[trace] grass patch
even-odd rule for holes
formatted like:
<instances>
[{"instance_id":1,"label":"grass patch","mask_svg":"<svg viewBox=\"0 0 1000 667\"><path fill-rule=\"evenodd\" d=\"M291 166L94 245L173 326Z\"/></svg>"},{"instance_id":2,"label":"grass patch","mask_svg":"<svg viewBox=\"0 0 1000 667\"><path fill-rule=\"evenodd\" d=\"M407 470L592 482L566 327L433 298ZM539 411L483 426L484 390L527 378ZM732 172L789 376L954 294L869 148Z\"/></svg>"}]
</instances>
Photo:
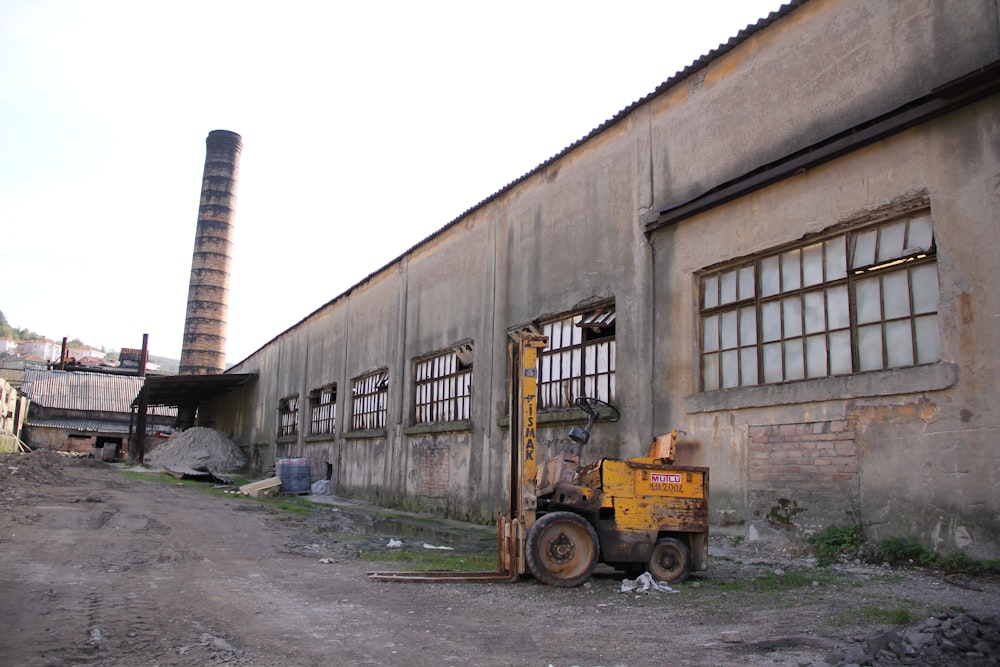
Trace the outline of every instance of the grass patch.
<instances>
[{"instance_id":1,"label":"grass patch","mask_svg":"<svg viewBox=\"0 0 1000 667\"><path fill-rule=\"evenodd\" d=\"M496 570L498 566L496 552L461 553L427 550L418 551L405 549L396 549L391 551L360 551L357 558L370 562L391 563L399 565L399 569L405 569L421 571L441 570L456 571L489 571Z\"/></svg>"},{"instance_id":2,"label":"grass patch","mask_svg":"<svg viewBox=\"0 0 1000 667\"><path fill-rule=\"evenodd\" d=\"M707 577L700 580L700 586L716 592L737 592L775 594L802 588L812 588L814 582L824 587L832 587L845 585L854 582L843 575L826 572L819 572L811 570L788 570L779 575L774 572L767 572L750 578L720 580Z\"/></svg>"}]
</instances>

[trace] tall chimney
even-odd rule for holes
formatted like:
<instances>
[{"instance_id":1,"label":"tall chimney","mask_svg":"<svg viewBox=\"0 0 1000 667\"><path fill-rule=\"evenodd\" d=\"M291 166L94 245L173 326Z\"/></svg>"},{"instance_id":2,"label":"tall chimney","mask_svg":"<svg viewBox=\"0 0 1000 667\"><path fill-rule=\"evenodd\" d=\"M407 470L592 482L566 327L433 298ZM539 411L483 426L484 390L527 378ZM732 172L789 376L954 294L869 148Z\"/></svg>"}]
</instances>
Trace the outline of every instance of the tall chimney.
<instances>
[{"instance_id":1,"label":"tall chimney","mask_svg":"<svg viewBox=\"0 0 1000 667\"><path fill-rule=\"evenodd\" d=\"M225 367L225 356L228 307L228 294L238 174L242 145L240 134L225 130L211 131L206 140L207 148L193 256L179 373L200 375L221 373Z\"/></svg>"}]
</instances>

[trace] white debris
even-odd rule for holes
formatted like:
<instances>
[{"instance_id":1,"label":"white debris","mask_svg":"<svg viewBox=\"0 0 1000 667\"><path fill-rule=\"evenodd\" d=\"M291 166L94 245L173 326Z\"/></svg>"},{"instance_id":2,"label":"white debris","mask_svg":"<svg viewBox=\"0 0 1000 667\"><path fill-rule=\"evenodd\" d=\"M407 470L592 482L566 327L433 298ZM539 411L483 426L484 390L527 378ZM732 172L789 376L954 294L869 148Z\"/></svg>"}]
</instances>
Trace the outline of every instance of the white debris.
<instances>
[{"instance_id":1,"label":"white debris","mask_svg":"<svg viewBox=\"0 0 1000 667\"><path fill-rule=\"evenodd\" d=\"M311 484L311 495L322 496L331 495L330 480L322 479Z\"/></svg>"},{"instance_id":2,"label":"white debris","mask_svg":"<svg viewBox=\"0 0 1000 667\"><path fill-rule=\"evenodd\" d=\"M430 550L454 550L454 548L446 546L437 546L425 543L424 542L423 548Z\"/></svg>"},{"instance_id":3,"label":"white debris","mask_svg":"<svg viewBox=\"0 0 1000 667\"><path fill-rule=\"evenodd\" d=\"M394 538L390 538L387 544L387 548L399 548L403 545L401 541Z\"/></svg>"},{"instance_id":4,"label":"white debris","mask_svg":"<svg viewBox=\"0 0 1000 667\"><path fill-rule=\"evenodd\" d=\"M675 593L680 592L667 585L656 582L649 572L645 572L635 580L623 579L621 587L621 593L646 593L650 591Z\"/></svg>"}]
</instances>

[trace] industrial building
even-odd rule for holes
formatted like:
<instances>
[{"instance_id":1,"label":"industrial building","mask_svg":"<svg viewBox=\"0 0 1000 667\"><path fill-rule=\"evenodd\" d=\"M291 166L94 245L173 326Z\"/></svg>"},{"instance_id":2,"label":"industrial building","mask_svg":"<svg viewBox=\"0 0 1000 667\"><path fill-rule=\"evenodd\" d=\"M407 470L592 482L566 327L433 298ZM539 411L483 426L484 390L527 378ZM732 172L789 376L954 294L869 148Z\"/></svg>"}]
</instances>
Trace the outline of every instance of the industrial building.
<instances>
[{"instance_id":1,"label":"industrial building","mask_svg":"<svg viewBox=\"0 0 1000 667\"><path fill-rule=\"evenodd\" d=\"M585 420L572 399L585 394L618 404L623 419L597 428L582 458L639 456L657 435L679 428L678 461L710 468L712 528L763 540L808 533L830 525L859 524L870 539L907 534L943 551L961 549L974 558L1000 558L1000 458L996 444L1000 291L995 288L1000 252L1000 19L996 0L877 2L862 0L811 0L791 2L700 59L560 153L475 206L341 295L316 295L321 306L229 370L255 379L201 406L199 417L244 444L259 467L286 456L309 457L314 479L329 478L339 493L389 505L490 522L507 494L508 331L529 326L550 337L539 363L541 459L561 448L567 429Z\"/></svg>"}]
</instances>

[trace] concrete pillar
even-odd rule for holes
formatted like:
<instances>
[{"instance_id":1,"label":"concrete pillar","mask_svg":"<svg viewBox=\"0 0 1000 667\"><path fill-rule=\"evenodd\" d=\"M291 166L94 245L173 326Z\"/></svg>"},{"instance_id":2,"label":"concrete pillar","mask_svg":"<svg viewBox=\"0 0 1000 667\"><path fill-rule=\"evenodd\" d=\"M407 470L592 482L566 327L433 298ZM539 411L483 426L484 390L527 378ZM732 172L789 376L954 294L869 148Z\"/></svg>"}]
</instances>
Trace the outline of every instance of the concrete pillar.
<instances>
[{"instance_id":1,"label":"concrete pillar","mask_svg":"<svg viewBox=\"0 0 1000 667\"><path fill-rule=\"evenodd\" d=\"M220 374L225 368L225 357L229 284L238 174L242 143L241 135L225 130L211 131L206 140L207 148L193 256L183 341L179 370L180 374Z\"/></svg>"}]
</instances>

